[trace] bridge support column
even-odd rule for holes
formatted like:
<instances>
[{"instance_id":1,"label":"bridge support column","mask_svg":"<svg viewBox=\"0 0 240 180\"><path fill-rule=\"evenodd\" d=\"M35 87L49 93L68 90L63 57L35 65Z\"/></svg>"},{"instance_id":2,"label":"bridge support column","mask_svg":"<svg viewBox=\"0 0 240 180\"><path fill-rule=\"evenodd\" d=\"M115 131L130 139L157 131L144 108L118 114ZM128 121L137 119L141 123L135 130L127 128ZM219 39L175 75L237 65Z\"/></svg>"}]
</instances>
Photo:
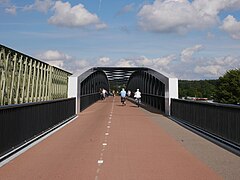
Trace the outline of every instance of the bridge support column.
<instances>
[{"instance_id":1,"label":"bridge support column","mask_svg":"<svg viewBox=\"0 0 240 180\"><path fill-rule=\"evenodd\" d=\"M75 103L76 103L75 107L76 109L75 113L76 111L76 113L80 112L80 94L78 94L79 90L78 92L78 77L74 76L70 76L68 80L68 98L75 97L76 99Z\"/></svg>"},{"instance_id":2,"label":"bridge support column","mask_svg":"<svg viewBox=\"0 0 240 180\"><path fill-rule=\"evenodd\" d=\"M170 115L171 113L171 98L178 99L178 79L176 78L168 78L167 84L164 86L166 87L165 92L165 113L166 115Z\"/></svg>"}]
</instances>

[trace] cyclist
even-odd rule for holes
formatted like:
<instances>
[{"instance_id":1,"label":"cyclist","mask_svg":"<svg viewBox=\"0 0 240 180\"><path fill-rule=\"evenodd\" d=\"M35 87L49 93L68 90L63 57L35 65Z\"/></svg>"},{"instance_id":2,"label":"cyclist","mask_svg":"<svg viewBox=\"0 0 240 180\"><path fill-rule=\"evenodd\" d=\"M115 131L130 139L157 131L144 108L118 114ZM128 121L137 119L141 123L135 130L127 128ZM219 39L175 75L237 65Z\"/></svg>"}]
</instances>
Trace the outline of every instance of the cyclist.
<instances>
[{"instance_id":1,"label":"cyclist","mask_svg":"<svg viewBox=\"0 0 240 180\"><path fill-rule=\"evenodd\" d=\"M123 87L120 93L121 97L121 101L122 105L126 105L125 100L126 102L126 92L124 88Z\"/></svg>"},{"instance_id":2,"label":"cyclist","mask_svg":"<svg viewBox=\"0 0 240 180\"><path fill-rule=\"evenodd\" d=\"M138 88L137 90L134 95L134 96L136 99L138 107L140 106L141 97L141 93Z\"/></svg>"}]
</instances>

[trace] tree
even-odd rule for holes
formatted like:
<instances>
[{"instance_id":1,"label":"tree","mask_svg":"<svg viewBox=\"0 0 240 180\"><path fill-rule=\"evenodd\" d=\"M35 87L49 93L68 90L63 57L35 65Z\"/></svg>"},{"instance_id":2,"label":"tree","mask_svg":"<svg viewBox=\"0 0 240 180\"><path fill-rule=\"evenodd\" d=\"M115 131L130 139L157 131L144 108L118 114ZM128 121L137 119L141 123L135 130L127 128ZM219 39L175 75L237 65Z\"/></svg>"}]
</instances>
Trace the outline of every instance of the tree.
<instances>
[{"instance_id":1,"label":"tree","mask_svg":"<svg viewBox=\"0 0 240 180\"><path fill-rule=\"evenodd\" d=\"M226 72L223 76L218 79L216 90L214 97L214 101L221 103L232 104L236 104L240 103L240 68L238 69L230 70Z\"/></svg>"},{"instance_id":2,"label":"tree","mask_svg":"<svg viewBox=\"0 0 240 180\"><path fill-rule=\"evenodd\" d=\"M213 95L215 91L216 85L217 80L196 80L192 81L184 80L179 80L179 96L180 98L190 96L190 97L194 97L205 98L212 99Z\"/></svg>"}]
</instances>

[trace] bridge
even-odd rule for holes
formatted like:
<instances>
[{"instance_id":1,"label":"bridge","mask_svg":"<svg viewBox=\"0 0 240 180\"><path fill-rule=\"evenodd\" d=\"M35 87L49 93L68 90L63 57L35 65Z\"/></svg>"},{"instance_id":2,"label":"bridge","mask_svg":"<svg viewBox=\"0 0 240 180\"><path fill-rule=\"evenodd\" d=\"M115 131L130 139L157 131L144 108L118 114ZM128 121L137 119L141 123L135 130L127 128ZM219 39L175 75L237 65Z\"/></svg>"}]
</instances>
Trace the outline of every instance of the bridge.
<instances>
[{"instance_id":1,"label":"bridge","mask_svg":"<svg viewBox=\"0 0 240 180\"><path fill-rule=\"evenodd\" d=\"M0 50L0 143L0 179L131 179L239 179L240 156L240 132L239 127L240 108L237 106L188 101L178 99L178 79L146 67L93 67L78 74L72 74L17 51L1 45ZM100 100L99 88L105 88L108 92L121 90L122 86L133 92L138 88L142 93L141 107L137 108L133 96L128 97L127 106L122 106L118 96L109 96L104 100Z\"/></svg>"}]
</instances>

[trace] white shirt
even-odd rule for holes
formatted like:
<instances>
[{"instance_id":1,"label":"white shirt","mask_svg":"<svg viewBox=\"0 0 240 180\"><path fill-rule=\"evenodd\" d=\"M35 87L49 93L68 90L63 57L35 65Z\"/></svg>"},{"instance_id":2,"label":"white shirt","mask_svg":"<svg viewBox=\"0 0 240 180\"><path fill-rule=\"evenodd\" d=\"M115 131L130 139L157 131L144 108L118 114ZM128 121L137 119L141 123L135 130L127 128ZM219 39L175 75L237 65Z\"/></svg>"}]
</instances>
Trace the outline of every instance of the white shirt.
<instances>
[{"instance_id":1,"label":"white shirt","mask_svg":"<svg viewBox=\"0 0 240 180\"><path fill-rule=\"evenodd\" d=\"M136 91L134 97L137 98L141 98L141 92L140 91Z\"/></svg>"}]
</instances>

